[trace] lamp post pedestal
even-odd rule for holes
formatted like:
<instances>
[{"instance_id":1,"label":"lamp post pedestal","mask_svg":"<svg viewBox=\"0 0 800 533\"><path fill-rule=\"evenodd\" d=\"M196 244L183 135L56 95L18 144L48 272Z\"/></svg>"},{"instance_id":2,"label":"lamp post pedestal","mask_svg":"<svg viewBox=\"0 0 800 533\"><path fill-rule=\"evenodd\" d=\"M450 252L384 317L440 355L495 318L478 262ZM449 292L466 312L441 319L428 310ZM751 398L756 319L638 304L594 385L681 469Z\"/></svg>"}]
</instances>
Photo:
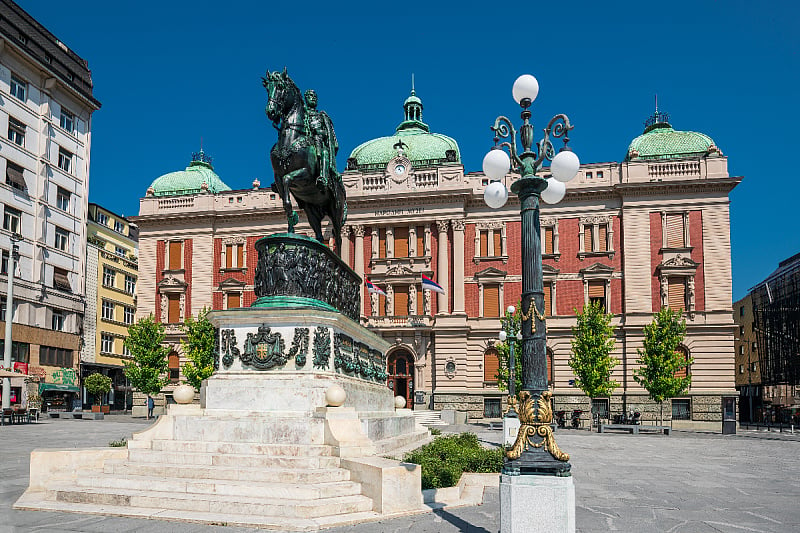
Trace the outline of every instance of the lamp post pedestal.
<instances>
[{"instance_id":1,"label":"lamp post pedestal","mask_svg":"<svg viewBox=\"0 0 800 533\"><path fill-rule=\"evenodd\" d=\"M502 475L500 483L501 533L575 533L575 491L572 477L535 476L514 476Z\"/></svg>"}]
</instances>

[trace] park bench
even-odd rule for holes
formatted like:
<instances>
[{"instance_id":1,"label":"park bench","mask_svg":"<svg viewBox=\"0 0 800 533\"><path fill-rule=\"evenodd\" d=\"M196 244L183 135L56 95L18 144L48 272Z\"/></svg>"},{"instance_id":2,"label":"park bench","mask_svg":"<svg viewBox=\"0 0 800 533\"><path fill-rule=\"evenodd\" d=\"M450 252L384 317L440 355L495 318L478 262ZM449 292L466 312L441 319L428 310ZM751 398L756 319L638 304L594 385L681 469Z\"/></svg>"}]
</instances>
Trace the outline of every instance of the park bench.
<instances>
[{"instance_id":1,"label":"park bench","mask_svg":"<svg viewBox=\"0 0 800 533\"><path fill-rule=\"evenodd\" d=\"M670 436L672 428L669 426L654 426L634 424L604 424L600 423L598 427L598 433L604 433L610 430L617 430L626 431L632 434L638 434L641 432L654 432L662 433Z\"/></svg>"}]
</instances>

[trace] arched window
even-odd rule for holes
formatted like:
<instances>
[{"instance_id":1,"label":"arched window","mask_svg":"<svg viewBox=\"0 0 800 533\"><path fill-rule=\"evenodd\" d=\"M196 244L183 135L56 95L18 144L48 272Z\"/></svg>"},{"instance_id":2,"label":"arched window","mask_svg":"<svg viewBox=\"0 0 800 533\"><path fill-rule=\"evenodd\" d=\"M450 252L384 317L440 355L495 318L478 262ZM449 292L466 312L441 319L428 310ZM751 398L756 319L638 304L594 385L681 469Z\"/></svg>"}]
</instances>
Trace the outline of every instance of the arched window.
<instances>
[{"instance_id":1,"label":"arched window","mask_svg":"<svg viewBox=\"0 0 800 533\"><path fill-rule=\"evenodd\" d=\"M676 350L677 353L680 354L683 360L688 362L690 358L689 352L687 348L683 346L679 346ZM687 363L687 366L675 372L674 376L682 378L690 374L690 368Z\"/></svg>"},{"instance_id":2,"label":"arched window","mask_svg":"<svg viewBox=\"0 0 800 533\"><path fill-rule=\"evenodd\" d=\"M497 376L499 372L499 354L495 348L489 348L484 353L484 382L489 383L497 383Z\"/></svg>"},{"instance_id":3,"label":"arched window","mask_svg":"<svg viewBox=\"0 0 800 533\"><path fill-rule=\"evenodd\" d=\"M169 372L170 382L178 382L180 378L180 359L178 354L174 351L171 351L168 357Z\"/></svg>"}]
</instances>

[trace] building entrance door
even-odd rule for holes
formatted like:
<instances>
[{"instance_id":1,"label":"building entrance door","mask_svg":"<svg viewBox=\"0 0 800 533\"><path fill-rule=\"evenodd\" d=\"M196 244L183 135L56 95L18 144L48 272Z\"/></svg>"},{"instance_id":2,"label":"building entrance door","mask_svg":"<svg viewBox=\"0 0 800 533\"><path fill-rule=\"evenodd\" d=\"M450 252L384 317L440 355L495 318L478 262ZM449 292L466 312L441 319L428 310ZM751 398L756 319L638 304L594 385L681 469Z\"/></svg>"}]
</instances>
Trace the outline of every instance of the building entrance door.
<instances>
[{"instance_id":1,"label":"building entrance door","mask_svg":"<svg viewBox=\"0 0 800 533\"><path fill-rule=\"evenodd\" d=\"M411 354L404 350L399 350L390 355L388 362L388 367L387 371L388 375L387 384L390 389L393 390L395 396L403 396L406 400L406 408L412 408L413 388L413 382L411 373L413 366L413 358Z\"/></svg>"}]
</instances>

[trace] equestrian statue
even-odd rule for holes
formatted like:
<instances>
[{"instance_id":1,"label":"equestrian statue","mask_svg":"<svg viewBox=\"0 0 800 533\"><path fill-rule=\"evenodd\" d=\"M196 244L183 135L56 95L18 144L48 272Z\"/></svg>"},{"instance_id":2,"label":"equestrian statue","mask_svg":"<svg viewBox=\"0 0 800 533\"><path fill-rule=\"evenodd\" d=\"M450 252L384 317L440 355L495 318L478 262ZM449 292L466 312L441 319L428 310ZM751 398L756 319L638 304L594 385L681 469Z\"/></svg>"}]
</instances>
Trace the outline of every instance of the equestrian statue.
<instances>
[{"instance_id":1,"label":"equestrian statue","mask_svg":"<svg viewBox=\"0 0 800 533\"><path fill-rule=\"evenodd\" d=\"M305 99L285 69L281 72L267 72L262 80L268 95L266 114L279 133L277 142L271 149L271 161L274 173L273 191L280 195L288 220L288 232L293 233L299 217L292 207L290 191L299 207L304 210L317 240L323 243L322 220L327 215L332 222L337 255L341 255L341 229L347 218L346 196L341 176L336 169L336 156L339 148L331 119L324 111L317 110L317 94L312 90L305 91Z\"/></svg>"}]
</instances>

